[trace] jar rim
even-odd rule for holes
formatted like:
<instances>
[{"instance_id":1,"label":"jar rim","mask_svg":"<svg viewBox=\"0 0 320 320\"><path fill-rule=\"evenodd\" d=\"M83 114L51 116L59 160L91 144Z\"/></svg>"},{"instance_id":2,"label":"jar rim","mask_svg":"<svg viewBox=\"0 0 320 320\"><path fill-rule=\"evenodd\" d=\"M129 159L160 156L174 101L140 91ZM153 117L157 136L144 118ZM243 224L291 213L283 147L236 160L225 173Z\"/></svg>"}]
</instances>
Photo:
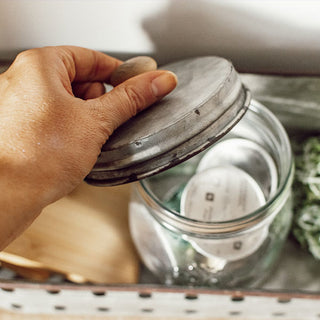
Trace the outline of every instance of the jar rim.
<instances>
[{"instance_id":1,"label":"jar rim","mask_svg":"<svg viewBox=\"0 0 320 320\"><path fill-rule=\"evenodd\" d=\"M293 179L294 165L290 143L286 132L282 125L275 115L264 106L258 102L253 100L249 107L250 110L256 113L258 112L257 108L264 113L264 115L270 118L279 132L281 137L281 143L283 143L288 151L289 164L285 173L283 174L284 178L279 183L279 185L276 191L266 202L266 203L257 209L241 217L231 220L211 222L206 222L193 219L181 215L176 211L166 207L150 189L145 185L145 180L141 180L138 184L141 195L151 208L155 209L154 212L157 212L156 218L166 225L169 229L178 229L188 233L188 229L192 233L196 232L202 234L238 232L255 226L266 219L273 212L275 212L278 204L278 200L283 203L287 200Z\"/></svg>"}]
</instances>

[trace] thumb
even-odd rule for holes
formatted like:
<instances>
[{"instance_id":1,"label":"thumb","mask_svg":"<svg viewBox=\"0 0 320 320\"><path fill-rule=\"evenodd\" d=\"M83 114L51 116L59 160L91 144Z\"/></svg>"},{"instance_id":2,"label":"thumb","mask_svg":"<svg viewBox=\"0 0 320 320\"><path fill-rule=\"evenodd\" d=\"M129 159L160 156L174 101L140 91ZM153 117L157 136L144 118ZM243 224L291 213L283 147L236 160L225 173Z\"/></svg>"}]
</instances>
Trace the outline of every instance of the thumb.
<instances>
[{"instance_id":1,"label":"thumb","mask_svg":"<svg viewBox=\"0 0 320 320\"><path fill-rule=\"evenodd\" d=\"M159 70L144 73L129 79L114 88L109 92L95 99L98 103L100 111L105 115L101 118L105 118L106 131L109 135L118 127L123 123L141 111L154 103L172 91L177 86L177 78L175 74L169 71Z\"/></svg>"}]
</instances>

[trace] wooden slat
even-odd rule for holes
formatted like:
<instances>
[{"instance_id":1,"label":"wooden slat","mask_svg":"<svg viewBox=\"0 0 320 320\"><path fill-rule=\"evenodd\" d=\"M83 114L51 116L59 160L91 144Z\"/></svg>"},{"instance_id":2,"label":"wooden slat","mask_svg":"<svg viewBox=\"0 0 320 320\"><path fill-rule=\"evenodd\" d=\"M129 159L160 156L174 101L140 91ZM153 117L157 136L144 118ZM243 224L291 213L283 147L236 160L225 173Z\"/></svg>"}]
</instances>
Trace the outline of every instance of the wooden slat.
<instances>
[{"instance_id":1,"label":"wooden slat","mask_svg":"<svg viewBox=\"0 0 320 320\"><path fill-rule=\"evenodd\" d=\"M127 210L130 190L128 185L110 188L98 188L82 183L77 189L68 196L47 207L38 218L25 233L8 246L4 252L34 261L41 264L47 269L68 274L77 275L94 283L135 283L138 279L139 261L130 236L128 224L128 214ZM0 259L6 260L0 253Z\"/></svg>"}]
</instances>

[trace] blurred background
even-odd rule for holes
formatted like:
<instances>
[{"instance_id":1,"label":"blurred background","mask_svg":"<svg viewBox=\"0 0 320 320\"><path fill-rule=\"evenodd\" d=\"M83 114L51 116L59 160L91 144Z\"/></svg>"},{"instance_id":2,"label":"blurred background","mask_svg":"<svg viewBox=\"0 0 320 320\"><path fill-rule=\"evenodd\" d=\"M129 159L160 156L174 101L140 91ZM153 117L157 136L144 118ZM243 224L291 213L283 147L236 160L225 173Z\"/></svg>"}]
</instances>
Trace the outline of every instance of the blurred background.
<instances>
[{"instance_id":1,"label":"blurred background","mask_svg":"<svg viewBox=\"0 0 320 320\"><path fill-rule=\"evenodd\" d=\"M119 0L0 0L0 60L12 60L18 52L28 48L50 45L77 45L100 50L123 59L140 54L152 55L162 64L187 57L203 55L219 55L231 60L239 71L248 72L294 74L320 74L320 1L302 0L298 1L282 0Z\"/></svg>"}]
</instances>

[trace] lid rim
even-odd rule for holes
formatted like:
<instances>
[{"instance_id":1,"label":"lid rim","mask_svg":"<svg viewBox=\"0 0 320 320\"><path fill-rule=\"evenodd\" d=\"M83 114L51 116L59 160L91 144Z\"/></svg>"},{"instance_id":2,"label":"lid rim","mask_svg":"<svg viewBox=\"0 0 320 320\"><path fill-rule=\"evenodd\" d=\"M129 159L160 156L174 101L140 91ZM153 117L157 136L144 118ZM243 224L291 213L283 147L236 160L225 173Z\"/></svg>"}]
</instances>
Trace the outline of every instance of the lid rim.
<instances>
[{"instance_id":1,"label":"lid rim","mask_svg":"<svg viewBox=\"0 0 320 320\"><path fill-rule=\"evenodd\" d=\"M211 92L201 104L194 107L192 111L185 114L174 122L155 132L152 132L147 135L118 146L113 146L112 137L102 148L102 152L93 170L107 167L112 170L126 168L132 165L152 158L165 153L182 144L201 132L206 128L222 118L228 109L232 107L241 95L243 90L241 82L237 81L235 86L234 83L239 77L231 64L230 69L224 80L214 92ZM125 128L134 121L136 117L122 126ZM161 107L160 102L150 108ZM143 118L143 112L138 116ZM164 104L167 99L163 99ZM120 135L122 130L120 126Z\"/></svg>"},{"instance_id":2,"label":"lid rim","mask_svg":"<svg viewBox=\"0 0 320 320\"><path fill-rule=\"evenodd\" d=\"M242 118L250 103L250 95L248 90L244 87L238 74L231 63L225 59L213 56L207 56L180 61L163 68L176 72L179 80L178 87L168 96L163 99L155 110L156 105L147 109L116 130L107 143L102 147L102 151L94 167L85 179L88 183L102 186L123 184L148 177L170 168L190 158L210 146L225 134ZM175 108L175 112L171 112Z\"/></svg>"},{"instance_id":3,"label":"lid rim","mask_svg":"<svg viewBox=\"0 0 320 320\"><path fill-rule=\"evenodd\" d=\"M110 170L103 169L93 170L91 172L85 179L87 183L101 186L110 185L115 185L127 183L146 178L153 175L168 169L194 156L209 147L232 129L236 123L238 123L246 112L250 104L251 96L247 88L243 86L241 103L237 101L240 107L231 119L231 121L220 130L218 135L216 135L217 130L211 125L206 128L195 137L184 144L186 150L178 157L178 153L180 149L180 145L168 152L159 155L150 159L126 168L120 171L116 169ZM153 162L153 169L146 172L143 169L147 163ZM198 147L193 149L192 145L193 139L198 140L202 138L202 143L197 143ZM226 112L236 111L234 107L230 107ZM209 134L212 130L215 134L213 137ZM135 173L131 173L133 168L134 168ZM172 155L169 158L165 155ZM106 175L109 178L105 178Z\"/></svg>"}]
</instances>

